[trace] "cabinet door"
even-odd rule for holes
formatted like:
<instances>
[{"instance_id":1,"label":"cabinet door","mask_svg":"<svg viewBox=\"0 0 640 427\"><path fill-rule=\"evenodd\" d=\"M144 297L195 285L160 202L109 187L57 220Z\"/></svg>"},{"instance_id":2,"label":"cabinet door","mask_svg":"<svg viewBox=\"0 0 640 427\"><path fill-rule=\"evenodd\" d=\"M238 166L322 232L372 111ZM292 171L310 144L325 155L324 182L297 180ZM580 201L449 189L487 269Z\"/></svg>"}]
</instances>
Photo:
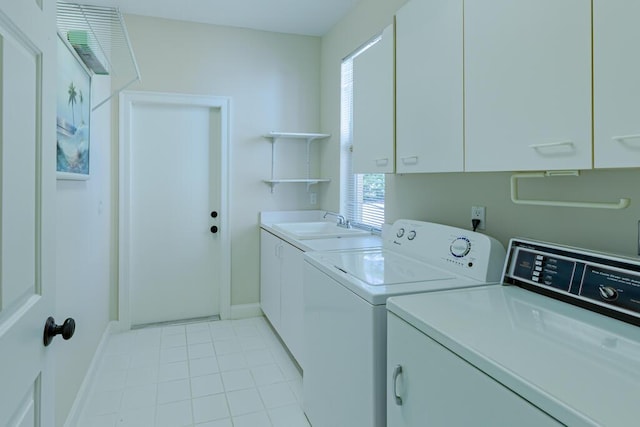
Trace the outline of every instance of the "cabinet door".
<instances>
[{"instance_id":1,"label":"cabinet door","mask_svg":"<svg viewBox=\"0 0 640 427\"><path fill-rule=\"evenodd\" d=\"M593 4L594 98L594 164L596 168L631 167L640 167L640 102L640 54L637 49L640 39L640 28L637 23L640 12L640 3L626 0L594 0Z\"/></svg>"},{"instance_id":2,"label":"cabinet door","mask_svg":"<svg viewBox=\"0 0 640 427\"><path fill-rule=\"evenodd\" d=\"M280 298L281 292L280 277L281 263L280 254L282 250L282 244L280 239L264 230L261 230L260 249L260 296L261 308L265 315L277 330L280 326L280 313L281 307Z\"/></svg>"},{"instance_id":3,"label":"cabinet door","mask_svg":"<svg viewBox=\"0 0 640 427\"><path fill-rule=\"evenodd\" d=\"M282 248L281 293L281 303L280 334L282 339L301 367L303 367L303 362L302 357L304 336L303 321L304 305L302 285L303 277L304 252L301 250L283 241Z\"/></svg>"},{"instance_id":4,"label":"cabinet door","mask_svg":"<svg viewBox=\"0 0 640 427\"><path fill-rule=\"evenodd\" d=\"M398 11L396 18L396 173L443 172L463 171L463 0L411 0Z\"/></svg>"},{"instance_id":5,"label":"cabinet door","mask_svg":"<svg viewBox=\"0 0 640 427\"><path fill-rule=\"evenodd\" d=\"M451 426L508 426L531 427L561 426L557 421L439 344L394 315L390 313L388 317L387 396L387 425L396 427ZM394 379L393 374L397 366L402 366L402 372ZM395 393L403 400L396 404Z\"/></svg>"},{"instance_id":6,"label":"cabinet door","mask_svg":"<svg viewBox=\"0 0 640 427\"><path fill-rule=\"evenodd\" d=\"M393 25L386 27L379 41L358 56L353 59L353 167L354 173L393 173L394 169L394 35Z\"/></svg>"},{"instance_id":7,"label":"cabinet door","mask_svg":"<svg viewBox=\"0 0 640 427\"><path fill-rule=\"evenodd\" d=\"M465 4L464 23L465 39L465 159L467 171L590 169L592 165L591 105L591 2L587 0L466 0Z\"/></svg>"}]
</instances>

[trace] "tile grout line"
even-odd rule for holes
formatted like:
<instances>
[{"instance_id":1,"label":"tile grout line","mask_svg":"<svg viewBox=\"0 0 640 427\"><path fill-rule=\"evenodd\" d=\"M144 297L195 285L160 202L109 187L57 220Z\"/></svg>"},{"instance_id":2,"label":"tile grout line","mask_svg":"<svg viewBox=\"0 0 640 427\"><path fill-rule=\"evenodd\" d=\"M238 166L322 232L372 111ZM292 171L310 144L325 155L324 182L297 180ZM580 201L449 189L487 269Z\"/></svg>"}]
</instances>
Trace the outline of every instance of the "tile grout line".
<instances>
[{"instance_id":1,"label":"tile grout line","mask_svg":"<svg viewBox=\"0 0 640 427\"><path fill-rule=\"evenodd\" d=\"M251 318L237 323L233 322L228 323L228 330L217 334L211 322L202 322L203 327L195 329L186 325L182 327L180 333L184 336L186 372L191 415L191 425L195 426L197 422L208 422L216 420L227 420L231 422L236 418L243 417L254 414L265 414L269 423L275 425L274 413L281 408L296 408L302 412L298 369L281 343L274 340L273 331L265 327L263 318ZM237 390L253 390L257 395L262 408L234 416L231 411L228 391L223 379L223 374L219 359L216 343L225 340L232 342L237 346L225 350L227 355L240 355L245 363L239 368L228 369L224 372L246 371L253 384ZM214 363L213 374L206 368L200 376L217 375L222 388L218 394L201 387L204 397L212 395L224 395L228 417L197 421L193 379L194 381L193 360L209 359ZM125 406L126 390L135 389L133 383L146 381L142 376L133 382L131 376L135 363L143 363L144 356L136 356L137 350L147 347L141 342L147 340L141 331L154 329L150 328L125 332L133 334L121 339L120 347L128 349L126 353L122 352L124 372L124 384L116 387L119 401L117 412L106 414L117 425L126 411ZM155 356L155 370L151 373L155 394L153 399L154 407L150 408L152 421L158 426L161 420L157 418L160 405L160 384L171 382L172 374L165 381L161 381L163 366L171 365L170 358L163 364L163 350L174 348L170 346L165 347L166 337L179 334L157 326L157 352ZM283 384L283 396L280 403L273 407L268 407L259 388L274 386ZM211 356L204 350L195 354L191 345L210 345L212 350ZM265 369L263 380L267 382L259 386L257 374L261 369ZM100 373L104 374L105 361L100 367ZM191 342L189 337L204 335ZM84 417L97 414L88 414L86 408L83 412ZM262 352L262 361L254 357ZM248 354L253 354L254 358L250 364ZM127 347L125 342L129 339L134 341ZM129 412L137 410L133 405ZM97 393L94 386L91 394ZM206 342L198 342L205 338ZM291 399L289 403L281 403ZM294 375L292 369L298 372Z\"/></svg>"}]
</instances>

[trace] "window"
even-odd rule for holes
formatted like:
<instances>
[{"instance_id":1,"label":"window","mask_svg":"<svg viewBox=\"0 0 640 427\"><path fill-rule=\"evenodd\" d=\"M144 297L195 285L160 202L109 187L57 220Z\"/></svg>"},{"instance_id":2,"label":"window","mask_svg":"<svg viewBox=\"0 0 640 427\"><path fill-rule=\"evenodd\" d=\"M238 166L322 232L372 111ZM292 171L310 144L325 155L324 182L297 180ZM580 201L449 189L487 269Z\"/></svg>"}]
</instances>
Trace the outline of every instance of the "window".
<instances>
[{"instance_id":1,"label":"window","mask_svg":"<svg viewBox=\"0 0 640 427\"><path fill-rule=\"evenodd\" d=\"M342 65L341 88L341 168L341 205L346 217L355 227L369 228L375 231L380 231L384 222L385 184L385 174L354 174L352 167L353 95L353 59L382 38L378 37L367 43L343 60Z\"/></svg>"}]
</instances>

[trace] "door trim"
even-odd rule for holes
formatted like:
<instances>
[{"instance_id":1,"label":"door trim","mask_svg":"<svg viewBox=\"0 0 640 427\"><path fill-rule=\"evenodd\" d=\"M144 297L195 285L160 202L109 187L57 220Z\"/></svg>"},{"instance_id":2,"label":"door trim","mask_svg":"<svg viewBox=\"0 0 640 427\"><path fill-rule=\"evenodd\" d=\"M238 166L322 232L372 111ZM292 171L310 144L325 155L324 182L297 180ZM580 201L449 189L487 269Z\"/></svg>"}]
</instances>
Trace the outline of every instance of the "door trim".
<instances>
[{"instance_id":1,"label":"door trim","mask_svg":"<svg viewBox=\"0 0 640 427\"><path fill-rule=\"evenodd\" d=\"M229 97L224 97L171 93L135 91L125 91L120 94L119 105L119 170L118 199L119 203L118 232L118 316L120 329L129 330L131 326L129 269L130 225L129 205L130 195L130 159L129 152L131 128L131 115L133 105L137 103L163 104L207 107L219 109L221 121L220 125L220 162L218 166L220 187L220 215L219 219L220 231L218 235L221 240L221 249L220 318L229 319L231 314L231 280L229 194L229 184L230 108L231 101Z\"/></svg>"}]
</instances>

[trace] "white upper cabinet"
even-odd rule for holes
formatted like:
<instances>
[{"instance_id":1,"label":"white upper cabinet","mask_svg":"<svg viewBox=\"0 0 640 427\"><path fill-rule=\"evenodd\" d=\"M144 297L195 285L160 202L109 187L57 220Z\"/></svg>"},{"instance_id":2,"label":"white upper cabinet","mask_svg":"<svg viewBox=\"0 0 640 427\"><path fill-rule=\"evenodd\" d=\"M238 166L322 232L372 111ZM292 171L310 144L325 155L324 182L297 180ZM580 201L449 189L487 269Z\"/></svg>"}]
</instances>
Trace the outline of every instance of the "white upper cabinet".
<instances>
[{"instance_id":1,"label":"white upper cabinet","mask_svg":"<svg viewBox=\"0 0 640 427\"><path fill-rule=\"evenodd\" d=\"M389 25L383 32L379 41L354 58L353 63L353 167L354 173L394 173L394 32L393 25Z\"/></svg>"},{"instance_id":2,"label":"white upper cabinet","mask_svg":"<svg viewBox=\"0 0 640 427\"><path fill-rule=\"evenodd\" d=\"M463 171L463 135L463 0L410 0L396 14L396 173L449 172Z\"/></svg>"},{"instance_id":3,"label":"white upper cabinet","mask_svg":"<svg viewBox=\"0 0 640 427\"><path fill-rule=\"evenodd\" d=\"M635 167L640 166L640 52L637 47L640 42L640 27L637 22L640 15L640 2L625 0L594 0L593 5L594 22L593 33L594 79L594 164L596 168Z\"/></svg>"},{"instance_id":4,"label":"white upper cabinet","mask_svg":"<svg viewBox=\"0 0 640 427\"><path fill-rule=\"evenodd\" d=\"M473 171L592 169L591 101L591 0L466 0L464 22L465 122L465 170Z\"/></svg>"}]
</instances>

